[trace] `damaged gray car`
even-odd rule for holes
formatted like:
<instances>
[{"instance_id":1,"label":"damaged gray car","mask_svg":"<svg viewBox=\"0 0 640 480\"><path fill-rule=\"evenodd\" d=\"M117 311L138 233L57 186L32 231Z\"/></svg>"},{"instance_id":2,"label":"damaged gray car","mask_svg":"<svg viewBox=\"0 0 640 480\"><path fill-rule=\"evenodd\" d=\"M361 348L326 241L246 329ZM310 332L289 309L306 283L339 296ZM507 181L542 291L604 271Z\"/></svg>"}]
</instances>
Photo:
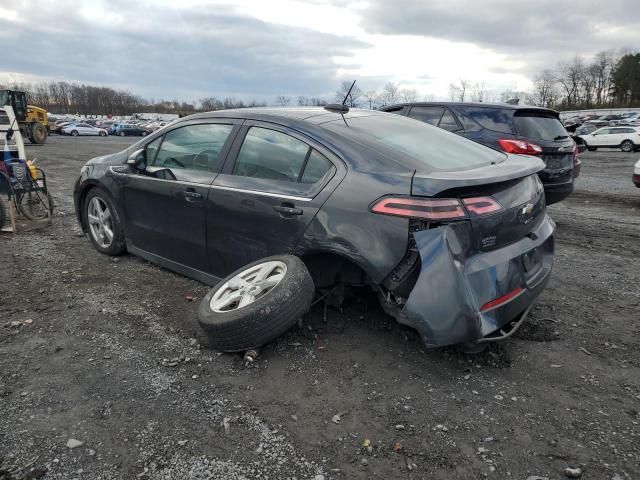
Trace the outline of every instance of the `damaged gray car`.
<instances>
[{"instance_id":1,"label":"damaged gray car","mask_svg":"<svg viewBox=\"0 0 640 480\"><path fill-rule=\"evenodd\" d=\"M518 327L549 280L554 255L554 224L546 212L544 191L536 173L545 167L537 157L502 153L427 124L388 113L354 110L337 105L323 108L249 109L210 112L186 117L136 143L124 152L94 159L84 167L75 187L75 206L81 226L101 253L116 255L126 251L214 286L198 308L198 318L215 349L238 352L263 345L290 328L309 308L317 291L334 293L339 286L367 287L377 292L384 310L399 322L415 329L428 347L462 344L469 348L509 336Z\"/></svg>"}]
</instances>

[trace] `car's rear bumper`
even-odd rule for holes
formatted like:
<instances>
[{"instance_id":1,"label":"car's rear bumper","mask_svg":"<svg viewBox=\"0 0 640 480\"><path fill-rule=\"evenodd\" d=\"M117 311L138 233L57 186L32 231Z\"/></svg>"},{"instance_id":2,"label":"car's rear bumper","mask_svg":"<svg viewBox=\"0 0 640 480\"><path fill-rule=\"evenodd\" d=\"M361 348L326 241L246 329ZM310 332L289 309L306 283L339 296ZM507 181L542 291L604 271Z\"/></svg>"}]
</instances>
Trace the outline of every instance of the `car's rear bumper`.
<instances>
[{"instance_id":1,"label":"car's rear bumper","mask_svg":"<svg viewBox=\"0 0 640 480\"><path fill-rule=\"evenodd\" d=\"M545 287L549 279L553 264L554 246L553 233L556 225L547 214L539 226L526 237L515 243L496 250L465 257L464 249L453 228L446 226L413 233L420 256L421 270L417 280L400 314L399 321L416 329L427 346L433 347L464 343L472 343L488 337L520 317L533 303Z\"/></svg>"},{"instance_id":2,"label":"car's rear bumper","mask_svg":"<svg viewBox=\"0 0 640 480\"><path fill-rule=\"evenodd\" d=\"M545 200L547 205L557 203L567 198L574 190L574 179L572 176L569 180L561 183L543 183L545 194Z\"/></svg>"}]
</instances>

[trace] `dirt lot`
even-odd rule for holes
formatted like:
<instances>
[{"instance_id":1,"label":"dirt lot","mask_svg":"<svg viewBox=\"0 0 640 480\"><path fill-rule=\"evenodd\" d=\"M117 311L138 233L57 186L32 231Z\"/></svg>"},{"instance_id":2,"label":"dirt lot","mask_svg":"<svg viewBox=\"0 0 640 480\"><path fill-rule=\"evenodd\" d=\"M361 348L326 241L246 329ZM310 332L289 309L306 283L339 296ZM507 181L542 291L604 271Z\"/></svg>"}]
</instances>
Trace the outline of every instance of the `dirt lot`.
<instances>
[{"instance_id":1,"label":"dirt lot","mask_svg":"<svg viewBox=\"0 0 640 480\"><path fill-rule=\"evenodd\" d=\"M309 313L304 324L265 349L255 366L245 367L240 356L209 351L195 320L196 306L207 287L130 256L114 259L98 254L76 226L70 191L80 167L90 157L122 149L132 139L52 137L45 146L28 148L46 170L58 207L53 227L0 240L0 479L47 478L333 479L378 478L388 479L565 478L566 467L581 467L583 479L638 479L640 473L640 191L631 184L632 165L639 155L607 150L584 154L579 189L568 201L549 209L557 224L557 261L550 286L542 296L531 317L514 338L471 358L452 349L426 351L413 333L392 323L371 300L351 301L342 312L331 311L325 324L320 308Z\"/></svg>"}]
</instances>

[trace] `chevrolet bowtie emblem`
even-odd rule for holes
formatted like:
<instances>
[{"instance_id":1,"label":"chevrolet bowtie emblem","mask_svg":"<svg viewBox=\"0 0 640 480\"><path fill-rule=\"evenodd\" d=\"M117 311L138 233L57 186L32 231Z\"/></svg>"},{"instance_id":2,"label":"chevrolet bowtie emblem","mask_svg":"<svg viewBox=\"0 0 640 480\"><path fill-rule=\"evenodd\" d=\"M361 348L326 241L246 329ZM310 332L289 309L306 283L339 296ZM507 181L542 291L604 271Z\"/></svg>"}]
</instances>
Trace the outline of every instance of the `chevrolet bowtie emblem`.
<instances>
[{"instance_id":1,"label":"chevrolet bowtie emblem","mask_svg":"<svg viewBox=\"0 0 640 480\"><path fill-rule=\"evenodd\" d=\"M523 207L521 211L522 215L526 215L531 213L533 210L534 206L532 203L528 203Z\"/></svg>"}]
</instances>

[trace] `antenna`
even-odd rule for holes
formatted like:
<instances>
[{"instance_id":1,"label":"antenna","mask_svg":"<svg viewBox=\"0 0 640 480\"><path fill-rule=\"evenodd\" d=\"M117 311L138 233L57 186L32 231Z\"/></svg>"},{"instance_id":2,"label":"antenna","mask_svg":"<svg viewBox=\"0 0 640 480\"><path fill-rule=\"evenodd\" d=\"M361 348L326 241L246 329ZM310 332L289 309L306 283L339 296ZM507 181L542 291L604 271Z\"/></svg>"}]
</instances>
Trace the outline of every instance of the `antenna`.
<instances>
[{"instance_id":1,"label":"antenna","mask_svg":"<svg viewBox=\"0 0 640 480\"><path fill-rule=\"evenodd\" d=\"M343 102L342 100L342 105L345 105L348 98L356 83L356 80L354 80L346 95L345 96Z\"/></svg>"}]
</instances>

